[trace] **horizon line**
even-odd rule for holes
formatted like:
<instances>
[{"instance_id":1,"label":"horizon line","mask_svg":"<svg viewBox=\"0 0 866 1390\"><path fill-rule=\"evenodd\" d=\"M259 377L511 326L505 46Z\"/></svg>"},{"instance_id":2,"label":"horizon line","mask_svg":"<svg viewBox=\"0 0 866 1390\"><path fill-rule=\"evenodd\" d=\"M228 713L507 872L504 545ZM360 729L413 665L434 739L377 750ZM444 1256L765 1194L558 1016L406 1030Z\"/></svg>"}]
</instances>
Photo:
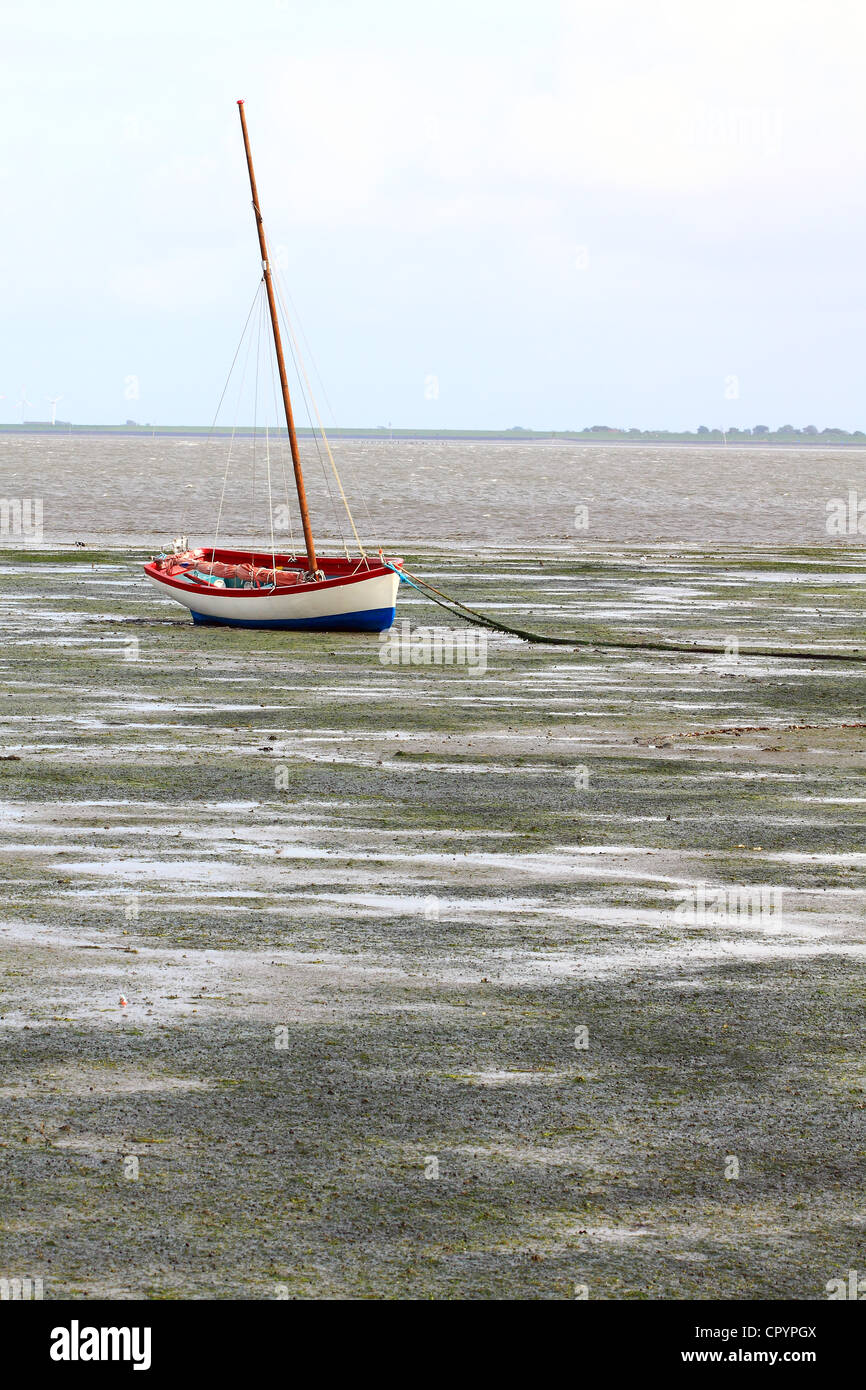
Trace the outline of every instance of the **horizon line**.
<instances>
[{"instance_id":1,"label":"horizon line","mask_svg":"<svg viewBox=\"0 0 866 1390\"><path fill-rule=\"evenodd\" d=\"M495 427L460 427L328 426L324 431L306 426L296 426L297 437L316 438L325 435L362 438L428 438L469 437L518 439L525 438L555 439L560 438L623 441L651 438L690 439L720 439L739 437L758 442L784 436L816 441L832 436L866 441L866 432L839 427L795 426L786 424L779 426L746 426L679 428L653 428L597 426L579 428ZM69 421L26 420L21 422L0 422L0 432L10 434L40 432L54 434L87 433L152 434L186 434L222 436L264 434L264 427L253 424L227 426L141 423L129 421L111 424L77 423ZM287 436L286 425L268 427L268 434Z\"/></svg>"}]
</instances>

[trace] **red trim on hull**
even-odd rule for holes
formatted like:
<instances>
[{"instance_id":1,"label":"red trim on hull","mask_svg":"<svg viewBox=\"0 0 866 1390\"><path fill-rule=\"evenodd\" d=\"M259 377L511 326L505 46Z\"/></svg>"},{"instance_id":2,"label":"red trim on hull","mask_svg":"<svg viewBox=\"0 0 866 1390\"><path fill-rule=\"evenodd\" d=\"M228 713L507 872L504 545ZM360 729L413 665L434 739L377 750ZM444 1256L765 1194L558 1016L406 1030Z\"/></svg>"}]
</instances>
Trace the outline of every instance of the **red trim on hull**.
<instances>
[{"instance_id":1,"label":"red trim on hull","mask_svg":"<svg viewBox=\"0 0 866 1390\"><path fill-rule=\"evenodd\" d=\"M317 592L387 575L394 572L377 561L347 560L342 557L320 557L318 559L319 568L326 574L325 580L251 589L218 588L220 597L241 598L259 598L273 594L300 594L313 591ZM272 552L250 552L222 549L204 549L200 558L206 562L216 561L231 564L245 564L272 569L275 558L277 567L295 569L307 567L305 558L278 554L274 557ZM161 570L157 561L151 560L143 565L146 575L168 587L175 587L186 593L214 594L214 586L171 577ZM398 569L404 564L401 557L389 558L389 563Z\"/></svg>"}]
</instances>

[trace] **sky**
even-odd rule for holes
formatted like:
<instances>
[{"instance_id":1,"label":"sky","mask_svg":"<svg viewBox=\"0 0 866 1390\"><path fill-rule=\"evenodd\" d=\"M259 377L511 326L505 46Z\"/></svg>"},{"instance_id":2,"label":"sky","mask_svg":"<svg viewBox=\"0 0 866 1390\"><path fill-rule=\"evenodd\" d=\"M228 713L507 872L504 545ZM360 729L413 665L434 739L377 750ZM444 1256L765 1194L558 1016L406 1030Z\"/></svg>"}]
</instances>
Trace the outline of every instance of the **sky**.
<instances>
[{"instance_id":1,"label":"sky","mask_svg":"<svg viewBox=\"0 0 866 1390\"><path fill-rule=\"evenodd\" d=\"M57 418L82 423L210 424L261 274L235 101L244 97L268 234L319 375L314 381L324 419L345 426L569 429L599 424L653 429L796 424L866 429L862 344L866 320L865 7L857 0L533 0L437 0L435 6L378 0L153 0L135 7L93 0L5 0L0 15L0 422L49 418L55 396ZM232 388L219 423L247 422L251 403Z\"/></svg>"}]
</instances>

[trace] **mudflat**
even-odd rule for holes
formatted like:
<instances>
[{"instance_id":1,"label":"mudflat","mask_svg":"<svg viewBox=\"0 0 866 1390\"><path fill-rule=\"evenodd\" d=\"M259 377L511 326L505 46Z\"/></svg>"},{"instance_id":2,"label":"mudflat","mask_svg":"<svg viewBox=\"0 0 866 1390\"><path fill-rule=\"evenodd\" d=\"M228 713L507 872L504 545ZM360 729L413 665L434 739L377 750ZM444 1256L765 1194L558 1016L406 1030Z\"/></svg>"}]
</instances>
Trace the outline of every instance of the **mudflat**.
<instances>
[{"instance_id":1,"label":"mudflat","mask_svg":"<svg viewBox=\"0 0 866 1390\"><path fill-rule=\"evenodd\" d=\"M588 646L544 647L493 634L451 664L384 663L376 636L201 630L147 587L129 551L7 551L0 559L2 722L0 774L4 900L0 927L2 1275L43 1277L46 1297L261 1298L825 1299L827 1282L864 1266L864 957L866 953L864 664L742 655L741 648L768 646L863 654L863 552L814 547L654 549L588 545L575 553L486 549L474 563L445 546L406 555L409 567L503 621L585 638ZM606 648L610 636L719 643L720 656ZM398 617L415 628L453 621L413 592L401 592Z\"/></svg>"}]
</instances>

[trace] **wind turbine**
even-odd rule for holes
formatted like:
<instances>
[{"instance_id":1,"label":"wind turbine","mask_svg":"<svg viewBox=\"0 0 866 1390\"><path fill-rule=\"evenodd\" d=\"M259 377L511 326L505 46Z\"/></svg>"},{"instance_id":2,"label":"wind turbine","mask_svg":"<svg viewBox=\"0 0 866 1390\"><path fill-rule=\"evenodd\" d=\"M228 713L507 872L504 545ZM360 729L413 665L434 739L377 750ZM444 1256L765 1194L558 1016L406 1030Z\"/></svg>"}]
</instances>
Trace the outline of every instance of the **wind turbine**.
<instances>
[{"instance_id":1,"label":"wind turbine","mask_svg":"<svg viewBox=\"0 0 866 1390\"><path fill-rule=\"evenodd\" d=\"M22 413L22 422L24 417L24 407L32 404L26 397L26 389L23 385L21 388L21 396L18 405Z\"/></svg>"},{"instance_id":2,"label":"wind turbine","mask_svg":"<svg viewBox=\"0 0 866 1390\"><path fill-rule=\"evenodd\" d=\"M62 395L54 398L45 398L51 407L51 413L50 422L53 428L56 422L56 404L63 399Z\"/></svg>"}]
</instances>

